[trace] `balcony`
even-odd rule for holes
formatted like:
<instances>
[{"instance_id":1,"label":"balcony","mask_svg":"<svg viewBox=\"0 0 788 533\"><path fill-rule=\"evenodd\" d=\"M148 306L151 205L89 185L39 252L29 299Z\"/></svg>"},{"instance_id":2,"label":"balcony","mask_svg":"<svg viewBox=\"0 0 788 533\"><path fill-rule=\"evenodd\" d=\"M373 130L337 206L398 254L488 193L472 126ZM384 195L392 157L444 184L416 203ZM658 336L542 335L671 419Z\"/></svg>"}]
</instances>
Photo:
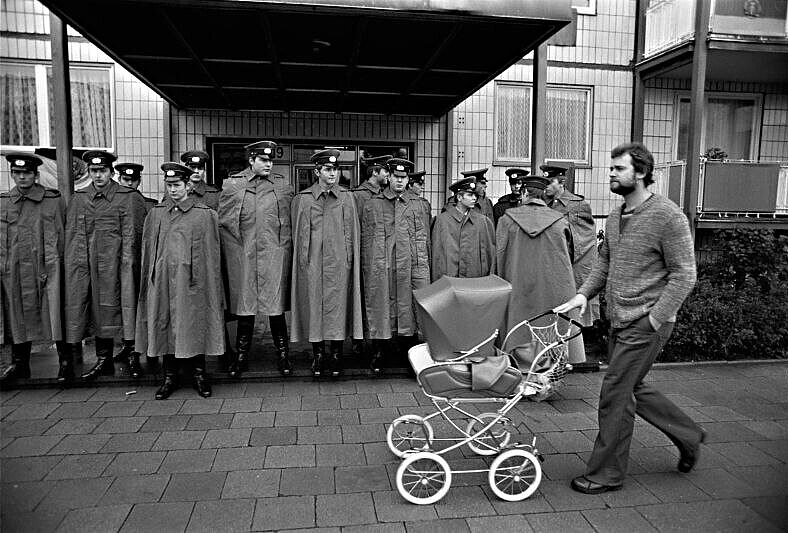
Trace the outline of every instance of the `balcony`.
<instances>
[{"instance_id":1,"label":"balcony","mask_svg":"<svg viewBox=\"0 0 788 533\"><path fill-rule=\"evenodd\" d=\"M652 0L649 4L646 13L645 57L650 57L680 44L690 41L694 38L695 0Z\"/></svg>"},{"instance_id":2,"label":"balcony","mask_svg":"<svg viewBox=\"0 0 788 533\"><path fill-rule=\"evenodd\" d=\"M709 161L701 158L699 191L697 200L697 227L725 227L742 225L775 228L788 228L788 162L729 161ZM685 206L685 191L686 161L675 161L655 166L653 191L668 197L680 206Z\"/></svg>"}]
</instances>

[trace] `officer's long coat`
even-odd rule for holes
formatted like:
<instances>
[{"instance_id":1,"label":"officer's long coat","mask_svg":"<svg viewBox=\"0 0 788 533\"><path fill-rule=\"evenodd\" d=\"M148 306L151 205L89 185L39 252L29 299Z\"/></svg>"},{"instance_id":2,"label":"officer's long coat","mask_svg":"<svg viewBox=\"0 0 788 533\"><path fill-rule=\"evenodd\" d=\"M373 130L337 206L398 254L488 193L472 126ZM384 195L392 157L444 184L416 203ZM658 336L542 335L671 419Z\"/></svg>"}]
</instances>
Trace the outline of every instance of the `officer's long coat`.
<instances>
[{"instance_id":1,"label":"officer's long coat","mask_svg":"<svg viewBox=\"0 0 788 533\"><path fill-rule=\"evenodd\" d=\"M407 190L400 196L387 188L367 202L363 212L361 249L365 307L370 339L388 339L396 335L414 335L417 331L411 291L428 286L430 282L430 214L421 198Z\"/></svg>"},{"instance_id":2,"label":"officer's long coat","mask_svg":"<svg viewBox=\"0 0 788 533\"><path fill-rule=\"evenodd\" d=\"M494 221L494 207L489 197L485 195L485 196L478 199L477 203L483 215L487 216L489 219Z\"/></svg>"},{"instance_id":3,"label":"officer's long coat","mask_svg":"<svg viewBox=\"0 0 788 533\"><path fill-rule=\"evenodd\" d=\"M63 339L62 311L65 202L57 190L47 189L36 183L25 196L15 187L8 192L0 194L0 343L7 334L14 343L42 340L58 341Z\"/></svg>"},{"instance_id":4,"label":"officer's long coat","mask_svg":"<svg viewBox=\"0 0 788 533\"><path fill-rule=\"evenodd\" d=\"M141 235L146 212L144 198L135 190L124 187L111 180L101 193L92 185L75 192L68 206L66 215L65 262L66 299L65 314L66 342L78 342L90 334L106 338L118 336L128 340L134 339L139 284Z\"/></svg>"},{"instance_id":5,"label":"officer's long coat","mask_svg":"<svg viewBox=\"0 0 788 533\"><path fill-rule=\"evenodd\" d=\"M507 316L507 331L523 320L536 316L559 305L573 297L576 293L571 263L571 234L568 223L560 213L551 209L540 199L531 198L524 201L522 206L507 210L499 221L496 232L497 264L497 275L510 282L512 287ZM579 337L569 345L569 359L572 364L586 360L581 337ZM524 336L513 337L515 342Z\"/></svg>"},{"instance_id":6,"label":"officer's long coat","mask_svg":"<svg viewBox=\"0 0 788 533\"><path fill-rule=\"evenodd\" d=\"M568 191L564 191L554 199L551 207L566 216L573 237L573 261L572 265L576 287L580 287L590 273L597 254L597 248L596 229L590 206L583 196L577 195ZM596 317L595 313L597 306L593 304L587 306L586 311L581 320L586 326L590 326Z\"/></svg>"},{"instance_id":7,"label":"officer's long coat","mask_svg":"<svg viewBox=\"0 0 788 533\"><path fill-rule=\"evenodd\" d=\"M224 181L218 211L229 312L240 316L269 315L279 315L290 310L290 286L292 247L291 216L290 208L293 197L293 189L283 176L271 173L268 177L257 176L248 168Z\"/></svg>"},{"instance_id":8,"label":"officer's long coat","mask_svg":"<svg viewBox=\"0 0 788 533\"><path fill-rule=\"evenodd\" d=\"M357 187L352 190L353 196L355 200L358 213L359 213L359 217L363 217L364 208L366 203L372 198L381 192L381 188L373 184L368 180L366 180Z\"/></svg>"},{"instance_id":9,"label":"officer's long coat","mask_svg":"<svg viewBox=\"0 0 788 533\"><path fill-rule=\"evenodd\" d=\"M472 209L464 216L455 206L451 205L448 209L436 217L432 231L432 263L431 275L433 282L444 275L455 277L482 277L494 272L495 266L495 229L491 220L476 209Z\"/></svg>"},{"instance_id":10,"label":"officer's long coat","mask_svg":"<svg viewBox=\"0 0 788 533\"><path fill-rule=\"evenodd\" d=\"M349 336L359 340L363 338L362 304L360 282L361 271L359 218L352 192L336 184L324 193L317 182L310 187L296 194L291 207L293 235L293 253L291 297L293 304L291 338L293 342L307 341L342 340Z\"/></svg>"},{"instance_id":11,"label":"officer's long coat","mask_svg":"<svg viewBox=\"0 0 788 533\"><path fill-rule=\"evenodd\" d=\"M220 252L218 219L216 213L190 195L179 205L169 198L152 208L144 224L141 275L135 346L136 350L151 357L172 354L179 358L185 358L200 354L215 355L224 353L224 299L220 265Z\"/></svg>"}]
</instances>

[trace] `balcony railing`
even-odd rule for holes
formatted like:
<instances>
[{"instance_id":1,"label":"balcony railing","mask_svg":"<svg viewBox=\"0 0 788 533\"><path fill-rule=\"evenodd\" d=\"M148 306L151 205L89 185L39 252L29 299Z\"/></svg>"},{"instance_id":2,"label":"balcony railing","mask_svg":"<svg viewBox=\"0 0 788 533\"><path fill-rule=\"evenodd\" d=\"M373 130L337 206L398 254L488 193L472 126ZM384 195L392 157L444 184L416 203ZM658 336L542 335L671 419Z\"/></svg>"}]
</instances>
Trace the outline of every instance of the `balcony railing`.
<instances>
[{"instance_id":1,"label":"balcony railing","mask_svg":"<svg viewBox=\"0 0 788 533\"><path fill-rule=\"evenodd\" d=\"M694 35L694 25L696 0L652 0L646 12L645 56L647 57L674 46L682 42L692 39Z\"/></svg>"},{"instance_id":2,"label":"balcony railing","mask_svg":"<svg viewBox=\"0 0 788 533\"><path fill-rule=\"evenodd\" d=\"M757 219L784 219L788 224L788 162L726 161L707 161L702 158L697 205L698 216L702 218L723 218L743 217ZM655 165L653 191L668 197L680 206L684 204L686 169L685 160Z\"/></svg>"}]
</instances>

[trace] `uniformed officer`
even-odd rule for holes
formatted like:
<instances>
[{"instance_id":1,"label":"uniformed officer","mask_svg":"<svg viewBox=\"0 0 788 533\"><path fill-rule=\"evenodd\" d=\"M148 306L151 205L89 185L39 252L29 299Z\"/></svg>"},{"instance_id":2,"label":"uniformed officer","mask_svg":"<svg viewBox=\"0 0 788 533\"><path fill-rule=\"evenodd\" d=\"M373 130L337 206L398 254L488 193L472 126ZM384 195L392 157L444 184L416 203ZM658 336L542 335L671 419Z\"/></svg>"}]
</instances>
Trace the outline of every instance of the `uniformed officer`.
<instances>
[{"instance_id":1,"label":"uniformed officer","mask_svg":"<svg viewBox=\"0 0 788 533\"><path fill-rule=\"evenodd\" d=\"M66 341L79 344L89 334L95 334L96 364L81 377L91 381L101 374L110 375L115 374L112 358L113 339L120 335L125 346L133 352L139 284L140 251L142 230L146 213L144 199L137 191L121 186L111 178L116 155L100 150L91 150L83 154L92 183L85 188L75 192L67 208L65 229L66 301Z\"/></svg>"},{"instance_id":2,"label":"uniformed officer","mask_svg":"<svg viewBox=\"0 0 788 533\"><path fill-rule=\"evenodd\" d=\"M197 197L200 201L213 210L217 210L219 201L220 192L214 185L208 184L205 181L207 163L210 158L208 154L201 150L192 150L182 153L180 158L184 165L191 169L193 173L190 178L192 185L189 194Z\"/></svg>"},{"instance_id":3,"label":"uniformed officer","mask_svg":"<svg viewBox=\"0 0 788 533\"><path fill-rule=\"evenodd\" d=\"M460 174L465 178L474 177L475 191L477 199L474 208L479 210L483 215L488 217L492 222L494 219L492 201L486 196L487 180L485 175L489 168L481 168L473 170L463 171ZM447 199L446 203L442 209L442 212L447 210L451 205L456 205L457 195L452 195Z\"/></svg>"},{"instance_id":4,"label":"uniformed officer","mask_svg":"<svg viewBox=\"0 0 788 533\"><path fill-rule=\"evenodd\" d=\"M15 185L10 191L0 194L0 342L9 337L12 343L12 361L0 377L0 383L7 384L18 378L30 378L29 361L33 340L56 341L60 366L57 380L63 383L73 381L74 373L71 350L63 340L62 306L65 203L58 190L44 188L37 181L42 160L38 156L25 153L11 153L6 156Z\"/></svg>"},{"instance_id":5,"label":"uniformed officer","mask_svg":"<svg viewBox=\"0 0 788 533\"><path fill-rule=\"evenodd\" d=\"M339 150L327 149L315 153L311 159L315 167L316 183L295 195L291 209L293 224L293 259L291 301L296 302L292 314L291 341L296 342L309 340L313 348L312 373L317 378L325 372L337 377L341 371L342 344L345 338L363 339L363 324L360 279L361 274L359 218L352 193L338 184ZM325 340L331 341L329 359L325 361Z\"/></svg>"},{"instance_id":6,"label":"uniformed officer","mask_svg":"<svg viewBox=\"0 0 788 533\"><path fill-rule=\"evenodd\" d=\"M281 375L290 375L292 368L289 353L288 331L284 313L290 309L290 275L292 252L292 238L290 208L293 197L293 188L283 176L272 172L276 143L265 140L245 146L249 167L223 181L218 210L222 248L228 292L228 312L238 317L235 359L229 362L230 377L239 377L247 369L254 328L255 316L259 314L268 316L271 333L277 354L277 365Z\"/></svg>"},{"instance_id":7,"label":"uniformed officer","mask_svg":"<svg viewBox=\"0 0 788 533\"><path fill-rule=\"evenodd\" d=\"M360 217L362 215L364 206L367 201L376 195L380 193L382 189L388 185L390 174L386 162L392 157L387 155L377 157L367 158L362 161L366 166L366 171L367 179L352 191Z\"/></svg>"},{"instance_id":8,"label":"uniformed officer","mask_svg":"<svg viewBox=\"0 0 788 533\"><path fill-rule=\"evenodd\" d=\"M167 191L166 199L152 209L145 222L142 255L142 274L136 332L136 344L139 349L154 357L163 356L163 383L154 396L158 400L167 399L177 387L177 362L189 363L192 370L194 387L201 397L210 397L212 392L206 369L205 355L221 355L224 351L224 301L217 214L188 192L192 185L190 168L174 162L161 164Z\"/></svg>"},{"instance_id":9,"label":"uniformed officer","mask_svg":"<svg viewBox=\"0 0 788 533\"><path fill-rule=\"evenodd\" d=\"M521 188L523 179L531 173L528 170L519 168L509 168L504 172L508 177L511 193L500 197L493 209L495 224L502 217L506 210L521 205L522 199Z\"/></svg>"},{"instance_id":10,"label":"uniformed officer","mask_svg":"<svg viewBox=\"0 0 788 533\"><path fill-rule=\"evenodd\" d=\"M432 210L430 202L422 196L425 181L426 171L418 171L420 172L408 173L408 189L420 199L424 205L425 208L431 219L431 214Z\"/></svg>"},{"instance_id":11,"label":"uniformed officer","mask_svg":"<svg viewBox=\"0 0 788 533\"><path fill-rule=\"evenodd\" d=\"M431 275L433 282L444 275L455 277L480 277L488 275L495 271L495 228L491 219L483 215L477 207L476 184L475 176L462 178L449 187L454 194L454 200L447 209L436 217L432 231L432 264Z\"/></svg>"},{"instance_id":12,"label":"uniformed officer","mask_svg":"<svg viewBox=\"0 0 788 533\"><path fill-rule=\"evenodd\" d=\"M119 163L115 165L115 170L117 173L119 183L124 186L138 191L141 183L141 174L145 167L141 164L125 162L126 163ZM146 211L150 211L151 208L159 202L153 198L143 196L145 203Z\"/></svg>"}]
</instances>

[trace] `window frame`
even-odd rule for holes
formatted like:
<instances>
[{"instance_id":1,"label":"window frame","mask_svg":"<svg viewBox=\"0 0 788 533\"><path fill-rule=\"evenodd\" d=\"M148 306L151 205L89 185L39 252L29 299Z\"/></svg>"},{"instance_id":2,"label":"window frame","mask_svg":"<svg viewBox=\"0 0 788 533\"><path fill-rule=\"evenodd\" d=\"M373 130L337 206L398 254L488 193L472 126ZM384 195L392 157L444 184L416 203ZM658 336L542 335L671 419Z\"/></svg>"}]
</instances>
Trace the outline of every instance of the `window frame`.
<instances>
[{"instance_id":1,"label":"window frame","mask_svg":"<svg viewBox=\"0 0 788 533\"><path fill-rule=\"evenodd\" d=\"M47 69L52 67L51 63L38 61L10 60L2 59L1 65L33 67L36 81L36 103L38 111L37 123L39 144L33 145L20 145L2 144L3 150L28 152L40 148L57 148L50 136L50 123L49 108L50 96L48 90ZM69 69L83 69L104 71L108 73L108 81L110 93L110 123L109 146L72 146L72 149L81 150L101 149L114 153L116 145L116 108L115 73L113 64L103 63L70 62Z\"/></svg>"},{"instance_id":2,"label":"window frame","mask_svg":"<svg viewBox=\"0 0 788 533\"><path fill-rule=\"evenodd\" d=\"M763 94L759 93L711 91L705 91L704 98L704 107L707 106L710 98L737 100L749 100L753 101L755 111L752 120L752 135L750 141L750 160L757 162L760 158L760 143L763 108ZM682 99L691 101L691 91L677 91L674 96L673 122L672 126L673 140L671 152L673 160L678 160L681 104ZM706 146L706 134L708 113L704 110L704 121L701 132L701 147Z\"/></svg>"},{"instance_id":3,"label":"window frame","mask_svg":"<svg viewBox=\"0 0 788 533\"><path fill-rule=\"evenodd\" d=\"M587 93L586 106L586 116L585 127L586 131L585 154L585 159L563 159L551 157L545 153L546 160L558 162L572 162L575 168L592 168L593 114L594 87L589 85L583 85L551 83L546 85L546 90L553 89L575 90ZM497 131L499 111L498 86L514 86L527 88L531 94L531 103L533 99L533 83L504 80L496 80L494 95L494 126L493 165L500 166L531 165L530 148L529 146L529 157L524 159L504 159L498 157L498 144L499 140ZM528 110L529 138L531 133L530 125L533 119L533 104Z\"/></svg>"},{"instance_id":4,"label":"window frame","mask_svg":"<svg viewBox=\"0 0 788 533\"><path fill-rule=\"evenodd\" d=\"M578 14L587 15L596 15L597 13L596 7L597 1L595 0L588 0L589 6L576 6L572 3L572 7Z\"/></svg>"}]
</instances>

